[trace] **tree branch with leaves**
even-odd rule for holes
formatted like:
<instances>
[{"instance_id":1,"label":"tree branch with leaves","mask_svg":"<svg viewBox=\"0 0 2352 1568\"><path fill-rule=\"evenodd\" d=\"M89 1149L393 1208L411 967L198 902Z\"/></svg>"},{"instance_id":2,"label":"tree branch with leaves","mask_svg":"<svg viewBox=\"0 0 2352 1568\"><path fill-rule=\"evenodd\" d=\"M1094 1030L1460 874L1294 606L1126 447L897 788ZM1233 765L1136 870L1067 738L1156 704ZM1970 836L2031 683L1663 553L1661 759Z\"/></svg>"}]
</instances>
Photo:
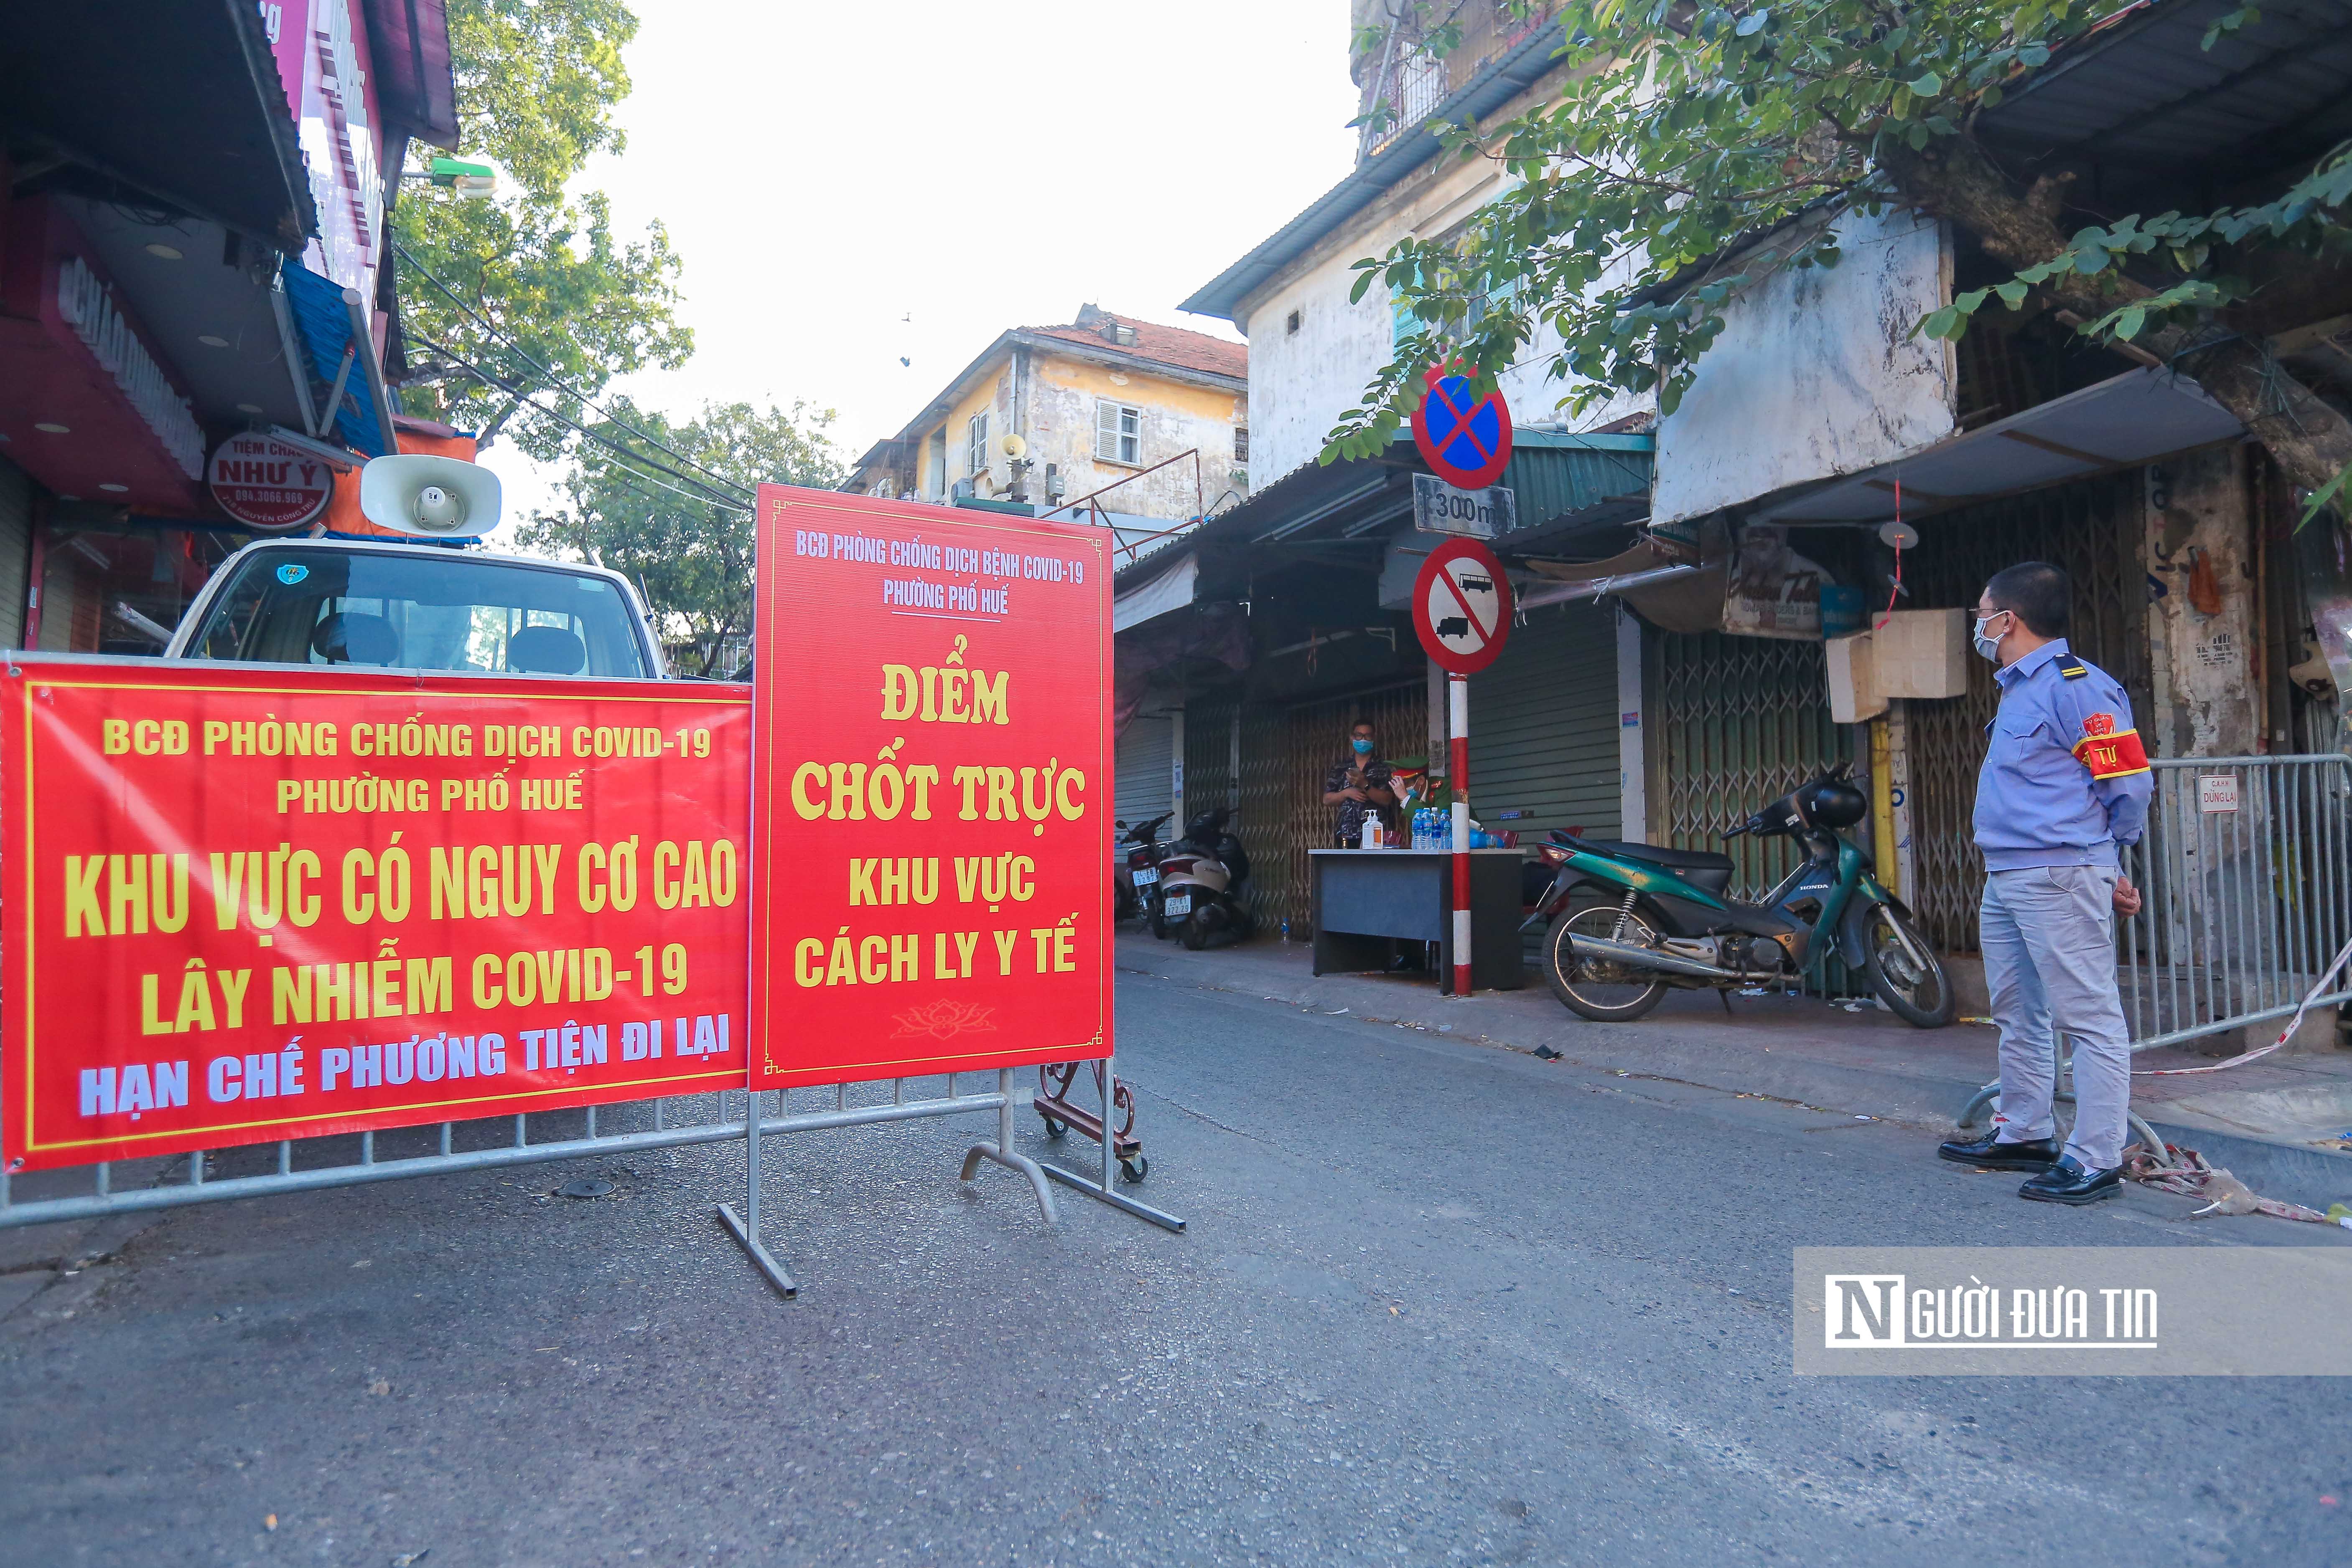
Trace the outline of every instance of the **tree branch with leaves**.
<instances>
[{"instance_id":1,"label":"tree branch with leaves","mask_svg":"<svg viewBox=\"0 0 2352 1568\"><path fill-rule=\"evenodd\" d=\"M640 584L666 642L692 644L696 665L688 673L723 677L733 671L714 666L720 652L752 628L754 532L751 510L666 486L648 470L688 464L748 498L762 481L832 489L846 472L828 433L834 414L800 404L758 410L744 403L709 405L695 418L677 424L620 397L609 401L614 419L589 426L621 452L593 441L581 441L558 508L536 514L520 528L520 542L528 549L604 565Z\"/></svg>"},{"instance_id":2,"label":"tree branch with leaves","mask_svg":"<svg viewBox=\"0 0 2352 1568\"><path fill-rule=\"evenodd\" d=\"M395 207L395 229L407 264L399 270L403 314L416 334L489 374L489 384L436 366L403 388L409 407L492 437L504 433L533 458L554 459L572 438L568 428L507 389L521 387L577 420L596 418L565 386L595 395L615 376L650 366L677 369L692 352L692 331L676 322L679 260L658 222L635 239L617 235L604 194L569 190L589 156L625 146L612 110L631 87L620 53L639 24L620 0L450 0L448 15L463 149L502 163L514 185L491 201L463 201L413 188Z\"/></svg>"},{"instance_id":3,"label":"tree branch with leaves","mask_svg":"<svg viewBox=\"0 0 2352 1568\"><path fill-rule=\"evenodd\" d=\"M1410 238L1358 265L1357 299L1381 280L1410 313L1414 329L1327 439L1325 461L1380 451L1423 395L1423 369L1443 360L1461 364L1485 387L1530 355L1541 327L1558 335L1546 367L1563 385L1562 407L1580 413L1622 393L1649 394L1670 415L1726 325L1726 310L1780 270L1837 265L1836 214L1910 208L1952 220L2013 276L1931 313L1915 330L1957 339L1986 308L2021 309L2035 292L2078 320L2086 337L2178 366L2238 416L2300 490L2325 501L2352 466L2352 421L2280 367L2249 314L2252 267L2326 274L2352 251L2352 144L2336 148L2272 199L2202 212L2113 217L2070 231L2063 220L2073 194L2063 178L2022 184L1976 135L1977 118L2105 13L2082 0L1826 0L1692 6L1686 0L1581 0L1562 11L1564 81L1556 100L1499 123L1441 128L1448 155L1496 162L1513 180L1454 240ZM2251 5L2222 17L2204 43L2254 18Z\"/></svg>"}]
</instances>

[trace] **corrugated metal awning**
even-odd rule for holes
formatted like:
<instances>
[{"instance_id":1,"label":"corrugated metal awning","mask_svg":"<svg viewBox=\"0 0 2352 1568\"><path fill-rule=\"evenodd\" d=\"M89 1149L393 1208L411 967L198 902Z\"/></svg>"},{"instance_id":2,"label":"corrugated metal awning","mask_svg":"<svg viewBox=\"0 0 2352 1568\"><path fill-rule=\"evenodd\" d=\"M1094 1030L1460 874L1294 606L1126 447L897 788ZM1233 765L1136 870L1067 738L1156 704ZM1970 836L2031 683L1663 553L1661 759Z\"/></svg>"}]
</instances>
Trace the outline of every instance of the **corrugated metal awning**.
<instances>
[{"instance_id":1,"label":"corrugated metal awning","mask_svg":"<svg viewBox=\"0 0 2352 1568\"><path fill-rule=\"evenodd\" d=\"M2241 175L2290 166L2352 135L2352 0L2300 0L2262 7L2257 16L2204 47L2206 30L2241 6L2240 0L2160 0L2127 10L2070 45L1976 121L1976 134L2010 155L2034 158L2054 153L2166 173L2228 166Z\"/></svg>"},{"instance_id":2,"label":"corrugated metal awning","mask_svg":"<svg viewBox=\"0 0 2352 1568\"><path fill-rule=\"evenodd\" d=\"M1763 505L1752 520L1790 524L1874 522L1895 517L1898 481L1904 517L1920 516L2155 460L2168 455L2243 435L2243 425L2191 379L2156 368L2139 368L1893 461Z\"/></svg>"},{"instance_id":3,"label":"corrugated metal awning","mask_svg":"<svg viewBox=\"0 0 2352 1568\"><path fill-rule=\"evenodd\" d=\"M1515 433L1512 457L1499 483L1514 490L1520 528L1490 542L1507 553L1536 549L1584 528L1637 522L1648 515L1656 443L1654 435L1586 435L1523 430Z\"/></svg>"},{"instance_id":4,"label":"corrugated metal awning","mask_svg":"<svg viewBox=\"0 0 2352 1568\"><path fill-rule=\"evenodd\" d=\"M1185 546L1255 543L1323 537L1367 537L1391 526L1412 510L1412 473L1427 470L1408 433L1400 431L1382 458L1303 465L1183 537ZM1498 483L1514 490L1521 527L1496 543L1507 548L1570 528L1606 521L1633 521L1646 514L1656 438L1648 435L1589 435L1522 429L1515 434L1513 456Z\"/></svg>"}]
</instances>

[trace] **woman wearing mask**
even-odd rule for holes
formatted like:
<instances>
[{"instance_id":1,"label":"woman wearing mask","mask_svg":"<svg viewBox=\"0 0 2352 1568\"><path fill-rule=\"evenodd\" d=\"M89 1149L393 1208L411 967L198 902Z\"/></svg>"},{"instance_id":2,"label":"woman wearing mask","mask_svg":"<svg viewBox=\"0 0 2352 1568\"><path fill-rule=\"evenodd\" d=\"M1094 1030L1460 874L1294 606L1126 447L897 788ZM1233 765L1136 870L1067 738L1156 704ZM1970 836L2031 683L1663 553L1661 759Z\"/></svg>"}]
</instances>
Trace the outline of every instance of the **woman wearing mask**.
<instances>
[{"instance_id":1,"label":"woman wearing mask","mask_svg":"<svg viewBox=\"0 0 2352 1568\"><path fill-rule=\"evenodd\" d=\"M1334 845L1345 848L1360 847L1363 825L1368 815L1376 817L1381 810L1394 804L1390 765L1377 757L1372 724L1359 721L1350 729L1349 753L1328 774L1324 803L1338 808L1334 829Z\"/></svg>"}]
</instances>

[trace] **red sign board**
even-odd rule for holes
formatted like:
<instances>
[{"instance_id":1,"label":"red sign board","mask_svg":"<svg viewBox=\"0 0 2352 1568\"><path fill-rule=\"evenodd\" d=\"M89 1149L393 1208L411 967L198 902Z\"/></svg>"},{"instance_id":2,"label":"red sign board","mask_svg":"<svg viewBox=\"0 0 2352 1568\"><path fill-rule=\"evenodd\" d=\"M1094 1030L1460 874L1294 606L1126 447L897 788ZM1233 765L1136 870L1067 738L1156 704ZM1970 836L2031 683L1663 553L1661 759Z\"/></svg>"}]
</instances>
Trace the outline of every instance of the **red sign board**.
<instances>
[{"instance_id":1,"label":"red sign board","mask_svg":"<svg viewBox=\"0 0 2352 1568\"><path fill-rule=\"evenodd\" d=\"M1105 530L780 486L759 490L753 809L751 1081L753 1087L846 1081L1108 1056L1112 1048L1110 847L1115 786L1111 742L1111 535Z\"/></svg>"},{"instance_id":2,"label":"red sign board","mask_svg":"<svg viewBox=\"0 0 2352 1568\"><path fill-rule=\"evenodd\" d=\"M207 482L214 500L230 518L265 533L282 531L310 524L324 511L334 492L334 470L318 458L282 444L264 433L244 433L229 436L214 450L207 468Z\"/></svg>"},{"instance_id":3,"label":"red sign board","mask_svg":"<svg viewBox=\"0 0 2352 1568\"><path fill-rule=\"evenodd\" d=\"M0 1152L12 1171L730 1088L744 1083L750 707L742 687L595 681L533 681L19 658L0 689L0 821L5 821L5 1101L0 1101Z\"/></svg>"},{"instance_id":4,"label":"red sign board","mask_svg":"<svg viewBox=\"0 0 2352 1568\"><path fill-rule=\"evenodd\" d=\"M1459 538L1448 540L1433 550L1417 575L1412 605L1416 633L1432 660L1451 673L1466 676L1486 668L1501 655L1514 612L1509 581L1497 557L1481 542Z\"/></svg>"},{"instance_id":5,"label":"red sign board","mask_svg":"<svg viewBox=\"0 0 2352 1568\"><path fill-rule=\"evenodd\" d=\"M1424 376L1429 390L1410 421L1416 447L1439 478L1463 489L1483 489L1497 482L1508 463L1513 445L1513 428L1507 403L1499 391L1474 399L1470 376L1433 366Z\"/></svg>"}]
</instances>

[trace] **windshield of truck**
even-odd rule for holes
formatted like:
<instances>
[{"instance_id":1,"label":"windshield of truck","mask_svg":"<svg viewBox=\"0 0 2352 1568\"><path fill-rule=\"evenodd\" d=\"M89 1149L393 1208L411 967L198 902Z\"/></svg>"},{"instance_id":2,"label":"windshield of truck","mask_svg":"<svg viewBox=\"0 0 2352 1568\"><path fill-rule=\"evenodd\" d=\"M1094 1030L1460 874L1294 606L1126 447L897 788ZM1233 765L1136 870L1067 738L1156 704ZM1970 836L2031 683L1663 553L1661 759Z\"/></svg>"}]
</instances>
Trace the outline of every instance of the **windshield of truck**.
<instances>
[{"instance_id":1,"label":"windshield of truck","mask_svg":"<svg viewBox=\"0 0 2352 1568\"><path fill-rule=\"evenodd\" d=\"M241 559L187 649L191 657L231 661L367 666L490 673L635 678L652 677L624 594L609 580L554 567L534 568L419 546L373 552L289 548L259 550Z\"/></svg>"}]
</instances>

